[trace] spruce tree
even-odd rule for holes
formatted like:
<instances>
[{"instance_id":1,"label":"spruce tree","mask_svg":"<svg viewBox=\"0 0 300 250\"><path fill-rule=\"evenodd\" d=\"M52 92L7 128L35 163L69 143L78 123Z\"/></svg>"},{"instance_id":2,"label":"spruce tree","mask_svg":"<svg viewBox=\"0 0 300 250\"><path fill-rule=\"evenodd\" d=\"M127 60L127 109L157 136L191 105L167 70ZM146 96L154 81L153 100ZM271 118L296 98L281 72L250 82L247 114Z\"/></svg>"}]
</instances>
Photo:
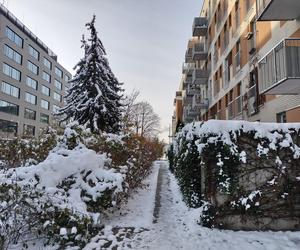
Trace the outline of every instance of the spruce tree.
<instances>
[{"instance_id":1,"label":"spruce tree","mask_svg":"<svg viewBox=\"0 0 300 250\"><path fill-rule=\"evenodd\" d=\"M80 125L84 125L86 128L90 128L92 132L101 132L116 133L120 131L121 127L120 121L121 121L122 106L121 102L123 89L118 81L112 72L107 59L104 47L101 41L98 37L95 25L95 16L94 14L92 21L86 24L87 29L90 31L91 37L86 41L83 36L82 43L82 48L84 48L84 57L75 67L76 73L73 79L69 81L70 85L65 96L66 106L60 109L56 115L63 117L61 121L71 120L72 121L77 121Z\"/></svg>"}]
</instances>

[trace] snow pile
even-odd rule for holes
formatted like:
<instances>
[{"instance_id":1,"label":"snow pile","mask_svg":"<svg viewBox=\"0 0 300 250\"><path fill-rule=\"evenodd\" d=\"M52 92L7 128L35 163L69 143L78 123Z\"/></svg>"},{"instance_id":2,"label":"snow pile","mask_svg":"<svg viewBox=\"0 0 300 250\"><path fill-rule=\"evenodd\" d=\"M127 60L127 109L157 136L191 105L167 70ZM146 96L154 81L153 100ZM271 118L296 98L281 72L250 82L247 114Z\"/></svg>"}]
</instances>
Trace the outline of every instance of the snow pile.
<instances>
[{"instance_id":1,"label":"snow pile","mask_svg":"<svg viewBox=\"0 0 300 250\"><path fill-rule=\"evenodd\" d=\"M83 144L71 150L59 148L50 153L46 160L37 165L15 168L0 172L0 184L6 184L11 185L16 184L21 187L38 190L52 199L54 205L61 208L76 209L79 213L88 214L87 202L91 201L95 202L102 197L105 191L113 190L114 195L122 191L123 175L110 168L110 160L105 154L99 155L92 150L87 149Z\"/></svg>"}]
</instances>

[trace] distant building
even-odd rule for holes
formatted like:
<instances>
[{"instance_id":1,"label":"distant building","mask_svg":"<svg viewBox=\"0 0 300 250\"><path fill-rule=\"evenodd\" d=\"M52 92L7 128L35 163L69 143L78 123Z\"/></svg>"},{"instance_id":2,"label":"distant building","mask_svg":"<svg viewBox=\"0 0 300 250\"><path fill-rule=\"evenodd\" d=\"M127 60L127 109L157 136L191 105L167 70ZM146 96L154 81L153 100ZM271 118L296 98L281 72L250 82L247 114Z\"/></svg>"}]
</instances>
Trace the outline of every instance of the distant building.
<instances>
[{"instance_id":1,"label":"distant building","mask_svg":"<svg viewBox=\"0 0 300 250\"><path fill-rule=\"evenodd\" d=\"M71 74L57 62L57 56L37 37L9 11L2 5L0 5L0 65L1 69L0 74L0 138L9 138L14 136L29 135L37 136L41 128L53 122L52 112L58 108L63 106L63 96L67 82L71 78Z\"/></svg>"},{"instance_id":2,"label":"distant building","mask_svg":"<svg viewBox=\"0 0 300 250\"><path fill-rule=\"evenodd\" d=\"M300 9L300 0L294 0L284 1L276 0L204 0L200 16L195 18L192 30L193 39L189 40L182 72L183 76L179 89L182 93L182 104L183 114L182 119L185 123L197 120L219 119L226 120L243 120L269 122L300 122Z\"/></svg>"}]
</instances>

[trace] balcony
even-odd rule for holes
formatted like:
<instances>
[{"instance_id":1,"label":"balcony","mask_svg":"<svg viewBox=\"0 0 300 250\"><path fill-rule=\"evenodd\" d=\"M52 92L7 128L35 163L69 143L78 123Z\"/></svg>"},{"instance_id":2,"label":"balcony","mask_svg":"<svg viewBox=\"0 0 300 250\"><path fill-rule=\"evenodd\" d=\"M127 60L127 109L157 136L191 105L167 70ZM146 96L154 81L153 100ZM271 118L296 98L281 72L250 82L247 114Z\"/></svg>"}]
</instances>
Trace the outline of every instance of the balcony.
<instances>
[{"instance_id":1,"label":"balcony","mask_svg":"<svg viewBox=\"0 0 300 250\"><path fill-rule=\"evenodd\" d=\"M183 63L182 69L182 73L184 74L188 74L186 75L192 74L194 69L195 69L195 63Z\"/></svg>"},{"instance_id":2,"label":"balcony","mask_svg":"<svg viewBox=\"0 0 300 250\"><path fill-rule=\"evenodd\" d=\"M192 83L195 85L207 85L208 83L208 72L207 70L199 69L195 69L193 70L192 79Z\"/></svg>"},{"instance_id":3,"label":"balcony","mask_svg":"<svg viewBox=\"0 0 300 250\"><path fill-rule=\"evenodd\" d=\"M183 81L183 89L186 89L188 85L192 84L193 82L192 74L185 74Z\"/></svg>"},{"instance_id":4,"label":"balcony","mask_svg":"<svg viewBox=\"0 0 300 250\"><path fill-rule=\"evenodd\" d=\"M200 93L200 89L198 86L198 88L194 85L188 85L187 88L187 95L189 96L193 96Z\"/></svg>"},{"instance_id":5,"label":"balcony","mask_svg":"<svg viewBox=\"0 0 300 250\"><path fill-rule=\"evenodd\" d=\"M190 105L189 106L185 106L183 109L183 120L185 123L192 122L197 119L198 113L195 109L194 111Z\"/></svg>"},{"instance_id":6,"label":"balcony","mask_svg":"<svg viewBox=\"0 0 300 250\"><path fill-rule=\"evenodd\" d=\"M257 12L257 20L260 21L281 21L297 19L300 15L300 1L298 0L256 0Z\"/></svg>"},{"instance_id":7,"label":"balcony","mask_svg":"<svg viewBox=\"0 0 300 250\"><path fill-rule=\"evenodd\" d=\"M205 45L206 44L198 42L200 43L195 43L192 50L192 55L193 61L196 61L200 60L205 61L207 58L207 54L208 56L206 49L205 50Z\"/></svg>"},{"instance_id":8,"label":"balcony","mask_svg":"<svg viewBox=\"0 0 300 250\"><path fill-rule=\"evenodd\" d=\"M208 26L208 22L206 18L204 17L197 17L194 19L193 28L193 36L195 37L206 36L207 34Z\"/></svg>"},{"instance_id":9,"label":"balcony","mask_svg":"<svg viewBox=\"0 0 300 250\"><path fill-rule=\"evenodd\" d=\"M296 39L289 38L291 39L285 39L260 61L259 62L259 94L276 95L293 95L300 94L300 38Z\"/></svg>"},{"instance_id":10,"label":"balcony","mask_svg":"<svg viewBox=\"0 0 300 250\"><path fill-rule=\"evenodd\" d=\"M183 106L187 106L192 104L192 96L187 95L187 91L184 91L183 94Z\"/></svg>"},{"instance_id":11,"label":"balcony","mask_svg":"<svg viewBox=\"0 0 300 250\"><path fill-rule=\"evenodd\" d=\"M201 95L194 95L193 97L192 106L195 110L197 108L204 109L208 109L209 103L208 99L206 98L202 98Z\"/></svg>"},{"instance_id":12,"label":"balcony","mask_svg":"<svg viewBox=\"0 0 300 250\"><path fill-rule=\"evenodd\" d=\"M185 63L192 63L193 61L193 54L192 54L193 52L192 48L188 48L185 54Z\"/></svg>"}]
</instances>

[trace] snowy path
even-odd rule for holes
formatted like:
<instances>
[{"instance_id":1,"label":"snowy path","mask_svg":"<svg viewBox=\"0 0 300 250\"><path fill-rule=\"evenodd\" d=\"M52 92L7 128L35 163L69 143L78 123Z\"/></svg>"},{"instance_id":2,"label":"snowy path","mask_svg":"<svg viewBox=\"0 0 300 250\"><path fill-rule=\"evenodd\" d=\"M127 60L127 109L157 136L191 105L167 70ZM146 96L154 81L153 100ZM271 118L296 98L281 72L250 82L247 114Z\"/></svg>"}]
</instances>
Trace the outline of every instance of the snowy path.
<instances>
[{"instance_id":1,"label":"snowy path","mask_svg":"<svg viewBox=\"0 0 300 250\"><path fill-rule=\"evenodd\" d=\"M145 182L147 189L141 189L131 198L126 206L125 212L114 215L113 219L107 222L108 223L106 236L111 238L114 242L108 249L123 249L174 250L178 249L187 250L241 250L293 250L300 249L300 232L236 232L230 231L212 230L199 226L196 222L199 216L200 211L196 209L190 209L183 203L181 194L174 176L169 172L167 163L162 161L155 164L153 172ZM122 242L118 242L111 234L114 228L121 228L121 233L129 232L128 237L122 238ZM101 248L97 242L84 249L107 249L102 247Z\"/></svg>"}]
</instances>

